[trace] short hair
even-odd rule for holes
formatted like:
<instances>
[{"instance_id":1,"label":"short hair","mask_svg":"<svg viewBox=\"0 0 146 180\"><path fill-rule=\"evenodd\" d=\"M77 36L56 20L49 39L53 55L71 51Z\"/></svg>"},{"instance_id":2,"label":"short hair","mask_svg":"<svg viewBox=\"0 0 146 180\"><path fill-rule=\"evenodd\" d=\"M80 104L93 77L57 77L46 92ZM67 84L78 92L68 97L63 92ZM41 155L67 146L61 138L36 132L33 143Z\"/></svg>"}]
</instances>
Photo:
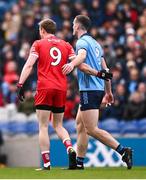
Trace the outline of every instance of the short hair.
<instances>
[{"instance_id":1,"label":"short hair","mask_svg":"<svg viewBox=\"0 0 146 180\"><path fill-rule=\"evenodd\" d=\"M81 24L82 28L86 29L88 31L89 30L91 25L91 21L89 17L84 15L77 15L75 18L77 22L79 22Z\"/></svg>"},{"instance_id":2,"label":"short hair","mask_svg":"<svg viewBox=\"0 0 146 180\"><path fill-rule=\"evenodd\" d=\"M46 32L51 34L55 34L56 30L56 24L53 20L48 18L49 19L45 19L39 22L38 25L39 23L40 28L43 28Z\"/></svg>"}]
</instances>

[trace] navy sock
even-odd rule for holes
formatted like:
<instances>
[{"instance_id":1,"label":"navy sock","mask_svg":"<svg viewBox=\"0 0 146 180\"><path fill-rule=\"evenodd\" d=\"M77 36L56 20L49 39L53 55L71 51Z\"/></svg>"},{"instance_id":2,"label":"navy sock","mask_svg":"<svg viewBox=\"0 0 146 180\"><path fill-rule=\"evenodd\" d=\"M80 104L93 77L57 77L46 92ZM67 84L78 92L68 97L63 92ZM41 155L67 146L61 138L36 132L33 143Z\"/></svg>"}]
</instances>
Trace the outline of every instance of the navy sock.
<instances>
[{"instance_id":1,"label":"navy sock","mask_svg":"<svg viewBox=\"0 0 146 180\"><path fill-rule=\"evenodd\" d=\"M120 143L116 149L117 152L122 155L124 152L125 149Z\"/></svg>"},{"instance_id":2,"label":"navy sock","mask_svg":"<svg viewBox=\"0 0 146 180\"><path fill-rule=\"evenodd\" d=\"M84 160L86 158L82 157L77 157L77 165L83 166Z\"/></svg>"}]
</instances>

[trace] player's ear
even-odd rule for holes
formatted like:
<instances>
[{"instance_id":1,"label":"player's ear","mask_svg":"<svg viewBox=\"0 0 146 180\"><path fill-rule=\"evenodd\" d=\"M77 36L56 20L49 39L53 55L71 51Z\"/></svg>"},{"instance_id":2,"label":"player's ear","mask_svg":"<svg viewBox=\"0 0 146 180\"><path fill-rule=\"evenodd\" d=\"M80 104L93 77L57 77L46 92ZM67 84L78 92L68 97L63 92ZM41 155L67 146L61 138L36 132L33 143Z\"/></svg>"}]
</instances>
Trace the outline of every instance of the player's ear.
<instances>
[{"instance_id":1,"label":"player's ear","mask_svg":"<svg viewBox=\"0 0 146 180\"><path fill-rule=\"evenodd\" d=\"M79 23L78 22L77 27L78 31L80 29L82 29L82 25Z\"/></svg>"},{"instance_id":2,"label":"player's ear","mask_svg":"<svg viewBox=\"0 0 146 180\"><path fill-rule=\"evenodd\" d=\"M44 28L40 27L42 28L40 29L42 34L44 34L46 32Z\"/></svg>"},{"instance_id":3,"label":"player's ear","mask_svg":"<svg viewBox=\"0 0 146 180\"><path fill-rule=\"evenodd\" d=\"M41 26L41 32L44 33L44 30Z\"/></svg>"}]
</instances>

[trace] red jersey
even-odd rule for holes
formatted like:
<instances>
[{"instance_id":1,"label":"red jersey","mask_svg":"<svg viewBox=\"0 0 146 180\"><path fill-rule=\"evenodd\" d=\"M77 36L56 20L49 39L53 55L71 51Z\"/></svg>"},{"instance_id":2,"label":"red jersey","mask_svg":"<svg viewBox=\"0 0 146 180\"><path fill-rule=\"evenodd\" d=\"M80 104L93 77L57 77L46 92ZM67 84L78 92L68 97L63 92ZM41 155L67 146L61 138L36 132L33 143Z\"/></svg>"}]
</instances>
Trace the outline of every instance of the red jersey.
<instances>
[{"instance_id":1,"label":"red jersey","mask_svg":"<svg viewBox=\"0 0 146 180\"><path fill-rule=\"evenodd\" d=\"M71 57L75 56L75 53L71 45L63 40L60 39L55 36L51 36L51 37L35 41L32 46L30 52L30 54L32 54L38 57L37 72L38 77L37 86L37 90L46 89L55 89L65 91L67 90L67 83L66 74L65 76L62 72L62 66L67 63L68 59L73 58Z\"/></svg>"}]
</instances>

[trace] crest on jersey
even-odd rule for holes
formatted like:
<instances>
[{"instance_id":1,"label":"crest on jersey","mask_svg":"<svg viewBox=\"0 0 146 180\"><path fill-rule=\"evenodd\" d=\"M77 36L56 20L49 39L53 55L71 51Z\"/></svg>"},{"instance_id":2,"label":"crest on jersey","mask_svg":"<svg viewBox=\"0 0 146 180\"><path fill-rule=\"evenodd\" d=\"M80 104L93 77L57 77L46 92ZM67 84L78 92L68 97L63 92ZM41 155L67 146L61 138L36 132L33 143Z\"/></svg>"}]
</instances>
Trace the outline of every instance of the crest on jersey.
<instances>
[{"instance_id":1,"label":"crest on jersey","mask_svg":"<svg viewBox=\"0 0 146 180\"><path fill-rule=\"evenodd\" d=\"M100 54L99 50L96 46L95 50L96 52L96 57L98 58Z\"/></svg>"}]
</instances>

